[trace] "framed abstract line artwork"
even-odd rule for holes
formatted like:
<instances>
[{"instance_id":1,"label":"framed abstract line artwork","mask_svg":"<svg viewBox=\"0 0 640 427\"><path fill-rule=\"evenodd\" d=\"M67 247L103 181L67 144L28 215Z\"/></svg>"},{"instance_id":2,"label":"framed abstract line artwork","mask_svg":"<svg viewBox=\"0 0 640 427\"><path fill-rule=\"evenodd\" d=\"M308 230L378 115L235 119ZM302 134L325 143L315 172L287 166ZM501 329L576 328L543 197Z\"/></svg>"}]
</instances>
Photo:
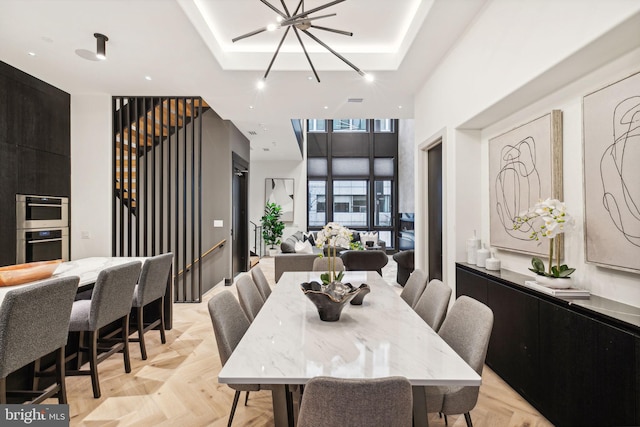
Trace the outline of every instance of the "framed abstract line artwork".
<instances>
[{"instance_id":1,"label":"framed abstract line artwork","mask_svg":"<svg viewBox=\"0 0 640 427\"><path fill-rule=\"evenodd\" d=\"M294 218L294 179L290 178L266 178L265 183L265 203L275 203L281 206L282 210L281 220L285 222L293 222Z\"/></svg>"},{"instance_id":2,"label":"framed abstract line artwork","mask_svg":"<svg viewBox=\"0 0 640 427\"><path fill-rule=\"evenodd\" d=\"M562 200L562 112L558 109L522 125L489 140L489 161L490 243L493 247L536 255L547 255L549 250L549 241L530 241L531 230L526 227L514 230L515 218L542 199L555 198Z\"/></svg>"},{"instance_id":3,"label":"framed abstract line artwork","mask_svg":"<svg viewBox=\"0 0 640 427\"><path fill-rule=\"evenodd\" d=\"M640 272L640 72L586 95L583 99L583 141L585 220L585 256L586 262L625 271Z\"/></svg>"}]
</instances>

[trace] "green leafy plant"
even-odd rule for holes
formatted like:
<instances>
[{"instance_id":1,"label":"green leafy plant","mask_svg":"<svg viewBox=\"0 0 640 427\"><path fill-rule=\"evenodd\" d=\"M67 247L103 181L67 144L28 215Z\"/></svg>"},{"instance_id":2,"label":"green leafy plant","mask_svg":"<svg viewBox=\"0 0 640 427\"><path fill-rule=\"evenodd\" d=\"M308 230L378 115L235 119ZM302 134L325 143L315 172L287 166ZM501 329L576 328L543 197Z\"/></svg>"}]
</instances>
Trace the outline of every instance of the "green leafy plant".
<instances>
[{"instance_id":1,"label":"green leafy plant","mask_svg":"<svg viewBox=\"0 0 640 427\"><path fill-rule=\"evenodd\" d=\"M280 220L282 214L282 210L281 206L275 203L267 203L264 210L264 214L261 219L262 229L262 236L265 242L271 249L275 249L275 245L280 244L284 229L284 222Z\"/></svg>"}]
</instances>

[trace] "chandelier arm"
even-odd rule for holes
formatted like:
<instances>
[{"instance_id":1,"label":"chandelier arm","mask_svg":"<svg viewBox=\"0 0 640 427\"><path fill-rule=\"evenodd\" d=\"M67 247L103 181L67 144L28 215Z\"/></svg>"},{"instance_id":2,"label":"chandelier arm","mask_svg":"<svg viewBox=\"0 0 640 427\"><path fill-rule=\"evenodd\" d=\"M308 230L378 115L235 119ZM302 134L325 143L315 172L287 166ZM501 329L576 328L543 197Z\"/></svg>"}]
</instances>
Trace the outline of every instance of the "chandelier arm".
<instances>
[{"instance_id":1,"label":"chandelier arm","mask_svg":"<svg viewBox=\"0 0 640 427\"><path fill-rule=\"evenodd\" d=\"M287 27L286 31L281 39L275 52L264 75L263 79L266 79L278 54L285 39L291 27Z\"/></svg>"},{"instance_id":2,"label":"chandelier arm","mask_svg":"<svg viewBox=\"0 0 640 427\"><path fill-rule=\"evenodd\" d=\"M295 14L296 16L301 9L304 13L304 0L300 0L297 7L296 8L295 12L294 10L294 16ZM288 17L291 18L291 17L292 16ZM283 1L285 0L280 0Z\"/></svg>"},{"instance_id":3,"label":"chandelier arm","mask_svg":"<svg viewBox=\"0 0 640 427\"><path fill-rule=\"evenodd\" d=\"M260 0L261 2L267 6L284 19L289 19L288 13L286 14L285 14L273 5L266 0Z\"/></svg>"},{"instance_id":4,"label":"chandelier arm","mask_svg":"<svg viewBox=\"0 0 640 427\"><path fill-rule=\"evenodd\" d=\"M311 18L305 17L293 20L294 19L289 19L285 20L280 23L280 27L301 24L311 21L325 18L335 16L338 14L334 13L330 14L312 17Z\"/></svg>"},{"instance_id":5,"label":"chandelier arm","mask_svg":"<svg viewBox=\"0 0 640 427\"><path fill-rule=\"evenodd\" d=\"M310 25L310 28L312 28L320 30L332 32L348 36L353 36L353 33L351 32L344 31L330 28L319 26L314 25Z\"/></svg>"},{"instance_id":6,"label":"chandelier arm","mask_svg":"<svg viewBox=\"0 0 640 427\"><path fill-rule=\"evenodd\" d=\"M365 76L365 73L352 63L348 60L319 39L315 36L306 30L300 30L315 41L340 59L362 76Z\"/></svg>"},{"instance_id":7,"label":"chandelier arm","mask_svg":"<svg viewBox=\"0 0 640 427\"><path fill-rule=\"evenodd\" d=\"M232 39L232 42L235 42L245 38L267 31L267 29L268 28L265 27L261 28L245 34Z\"/></svg>"},{"instance_id":8,"label":"chandelier arm","mask_svg":"<svg viewBox=\"0 0 640 427\"><path fill-rule=\"evenodd\" d=\"M299 14L294 15L289 18L289 20L294 20L311 14L332 6L339 3L346 1L347 0L335 0L331 2L320 6L310 10L304 11Z\"/></svg>"},{"instance_id":9,"label":"chandelier arm","mask_svg":"<svg viewBox=\"0 0 640 427\"><path fill-rule=\"evenodd\" d=\"M300 36L296 27L294 27L293 26L294 32L301 46L306 57L313 72L318 83L320 82L320 80L316 70L312 62L304 44Z\"/></svg>"},{"instance_id":10,"label":"chandelier arm","mask_svg":"<svg viewBox=\"0 0 640 427\"><path fill-rule=\"evenodd\" d=\"M291 16L289 11L284 0L280 0L281 3L285 12L287 19Z\"/></svg>"}]
</instances>

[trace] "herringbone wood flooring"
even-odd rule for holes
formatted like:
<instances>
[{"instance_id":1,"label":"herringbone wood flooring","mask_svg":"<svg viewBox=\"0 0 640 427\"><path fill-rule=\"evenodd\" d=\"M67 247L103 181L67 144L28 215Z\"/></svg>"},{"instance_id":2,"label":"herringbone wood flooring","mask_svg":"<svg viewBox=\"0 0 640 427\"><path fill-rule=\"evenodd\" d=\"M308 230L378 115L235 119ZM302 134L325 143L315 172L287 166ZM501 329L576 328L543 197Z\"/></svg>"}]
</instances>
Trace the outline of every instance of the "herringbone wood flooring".
<instances>
[{"instance_id":1,"label":"herringbone wood flooring","mask_svg":"<svg viewBox=\"0 0 640 427\"><path fill-rule=\"evenodd\" d=\"M157 331L146 333L148 360L141 361L138 343L131 343L132 373L125 374L121 355L115 355L99 365L102 396L99 400L92 397L90 377L68 377L67 384L72 426L139 426L193 427L206 426L226 426L234 392L225 385L217 384L217 374L221 367L214 336L206 304L211 295L226 289L235 292L235 286L227 287L220 284L205 296L205 302L198 304L174 304L174 328L167 332L167 343L162 346ZM473 424L477 427L524 426L548 426L552 425L489 369L485 367L479 401L472 413ZM272 426L273 422L270 392L253 392L246 407L240 403L234 419L234 426ZM273 285L273 259L265 258L259 264ZM385 279L391 282L395 281L395 266L392 260L384 272ZM449 426L465 426L464 416L451 416ZM433 413L430 417L430 426L444 426L444 420Z\"/></svg>"}]
</instances>

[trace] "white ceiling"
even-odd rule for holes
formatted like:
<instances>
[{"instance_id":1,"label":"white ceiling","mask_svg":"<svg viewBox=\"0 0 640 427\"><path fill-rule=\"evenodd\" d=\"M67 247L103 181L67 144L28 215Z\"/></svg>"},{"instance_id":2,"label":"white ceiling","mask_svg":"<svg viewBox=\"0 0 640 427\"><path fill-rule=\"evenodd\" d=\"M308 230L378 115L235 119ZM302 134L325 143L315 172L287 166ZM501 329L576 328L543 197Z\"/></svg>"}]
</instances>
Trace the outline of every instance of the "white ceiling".
<instances>
[{"instance_id":1,"label":"white ceiling","mask_svg":"<svg viewBox=\"0 0 640 427\"><path fill-rule=\"evenodd\" d=\"M354 32L353 38L315 29L311 32L365 72L375 76L375 82L368 82L336 57L307 37L301 36L321 80L317 83L294 34L290 32L261 91L254 84L262 78L285 29L266 32L232 43L230 39L275 22L276 13L259 0L0 0L0 60L73 94L148 95L201 95L222 118L232 120L251 142L251 160L300 159L290 122L291 118L413 118L413 95L481 9L486 0L346 0L313 15L338 14L313 22L318 25ZM108 36L106 61L89 61L77 55L76 50L96 51L95 31ZM331 0L305 0L306 11L324 4ZM299 0L284 0L292 14ZM348 98L363 98L363 103L348 103ZM281 1L269 0L271 4L282 10Z\"/></svg>"}]
</instances>

